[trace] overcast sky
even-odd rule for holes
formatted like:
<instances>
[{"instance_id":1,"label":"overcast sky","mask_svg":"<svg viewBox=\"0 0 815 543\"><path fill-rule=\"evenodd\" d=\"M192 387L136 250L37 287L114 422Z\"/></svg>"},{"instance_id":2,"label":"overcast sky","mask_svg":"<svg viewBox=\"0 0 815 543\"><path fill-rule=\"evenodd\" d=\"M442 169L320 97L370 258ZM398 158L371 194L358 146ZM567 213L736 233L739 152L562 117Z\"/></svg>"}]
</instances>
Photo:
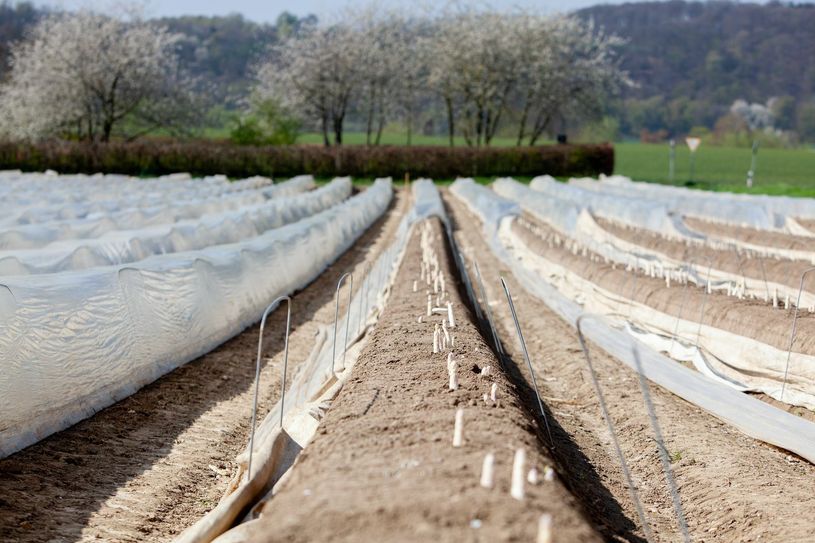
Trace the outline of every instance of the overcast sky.
<instances>
[{"instance_id":1,"label":"overcast sky","mask_svg":"<svg viewBox=\"0 0 815 543\"><path fill-rule=\"evenodd\" d=\"M147 14L153 17L183 15L224 15L232 13L240 13L252 20L263 22L273 22L281 12L288 11L301 16L313 13L319 16L333 13L349 3L344 0L232 0L216 2L203 0L147 0ZM478 2L477 5L487 4L499 9L507 10L517 6L534 8L547 12L563 12L602 3L623 3L624 0L492 0L488 2ZM115 5L115 0L34 0L35 4L73 9L79 6L106 6ZM414 1L380 0L382 4L392 6L403 6L407 7L425 3L435 6L443 4L444 0L429 1L425 0Z\"/></svg>"}]
</instances>

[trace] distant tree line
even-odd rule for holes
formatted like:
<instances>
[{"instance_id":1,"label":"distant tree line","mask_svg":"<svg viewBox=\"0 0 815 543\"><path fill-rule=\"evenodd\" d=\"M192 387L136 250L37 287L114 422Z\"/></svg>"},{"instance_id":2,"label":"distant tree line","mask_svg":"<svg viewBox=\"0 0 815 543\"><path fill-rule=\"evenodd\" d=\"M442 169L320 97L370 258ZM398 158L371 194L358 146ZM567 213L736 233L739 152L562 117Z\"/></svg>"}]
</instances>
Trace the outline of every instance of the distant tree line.
<instances>
[{"instance_id":1,"label":"distant tree line","mask_svg":"<svg viewBox=\"0 0 815 543\"><path fill-rule=\"evenodd\" d=\"M315 16L300 18L284 12L274 24L257 24L237 15L222 17L176 17L144 22L173 36L170 49L189 98L195 97L196 113L161 128L163 134L195 133L202 126L230 126L236 141L259 144L289 142L302 130L322 132L322 117L295 107L294 100L272 99L261 90L272 83L261 67L283 58L284 43L321 28L348 26L354 32L365 26L394 33L355 42L353 46L365 50L365 63L373 50L380 58L410 33L420 38L409 42L414 54L404 56L398 69L402 86L394 91L372 72L386 73L388 65L365 66L367 80L356 89L342 117L342 129L365 133L371 145L381 141L383 132L397 126L411 137L416 133L465 137L474 145L490 143L497 136L530 142L532 137L567 132L595 140L630 138L659 141L692 133L723 143L748 145L755 137L780 146L815 140L815 6L808 4L741 4L729 2L689 2L675 1L596 6L577 12L575 16L605 36L620 36L624 42L614 44L620 65L635 85L619 87L619 97L581 105L581 115L556 114L541 133L535 111L525 111L521 94L511 91L503 103L496 92L494 101L447 100L442 87L452 92L454 82L439 76L443 71L417 65L435 30L443 27L442 18L402 17L389 31L383 15L358 13L320 25ZM42 20L60 15L27 2L14 4L0 0L0 84L7 88L11 75L12 53ZM110 137L134 138L154 125L146 117L128 114L113 124ZM771 125L756 129L732 111L738 101L767 108L772 116ZM451 67L455 61L471 68L472 50L443 58ZM74 122L64 136L72 138L87 137ZM335 138L334 120L326 117L326 133L332 143ZM513 22L511 16L493 23L504 29ZM94 138L103 138L104 126L92 129ZM465 25L474 14L458 13ZM463 70L458 84L474 72ZM511 84L517 89L525 84L520 78ZM483 48L492 37L480 37ZM461 49L480 44L468 41ZM502 47L512 40L495 42ZM406 77L417 70L420 77ZM453 27L453 35L465 26ZM438 36L439 47L446 36Z\"/></svg>"},{"instance_id":2,"label":"distant tree line","mask_svg":"<svg viewBox=\"0 0 815 543\"><path fill-rule=\"evenodd\" d=\"M658 140L706 130L721 140L741 138L746 141L757 134L731 111L735 102L742 101L767 107L772 115L771 131L759 130L760 136L781 142L815 141L815 5L772 2L767 4L724 2L687 2L674 0L666 2L646 2L595 6L576 12L581 19L592 21L626 40L622 50L622 67L636 84L623 90L621 99L612 105L607 115L614 120L612 130L621 136Z\"/></svg>"},{"instance_id":3,"label":"distant tree line","mask_svg":"<svg viewBox=\"0 0 815 543\"><path fill-rule=\"evenodd\" d=\"M471 146L487 146L512 115L518 144L535 145L556 120L598 117L607 98L628 82L615 61L618 39L572 17L545 17L529 12L498 13L463 9L422 18L381 11L373 6L346 10L336 21L324 24L283 15L276 29L274 42L260 58L247 102L249 114L239 118L232 137L241 143L291 143L301 122L322 132L325 145L341 145L348 118L364 125L369 145L379 144L386 123L397 118L408 128L408 144L419 114L440 116L438 124L446 126L451 146L458 134ZM192 76L189 67L207 56L209 50L190 50L189 36L172 31L161 21L144 21L137 11L115 16L84 10L74 13L44 14L11 49L8 62L10 69L0 89L0 114L4 119L2 134L10 139L33 140L55 137L106 142L116 135L132 138L157 129L180 134L200 120L207 84Z\"/></svg>"},{"instance_id":4,"label":"distant tree line","mask_svg":"<svg viewBox=\"0 0 815 543\"><path fill-rule=\"evenodd\" d=\"M543 16L533 12L502 13L461 9L427 17L381 11L372 7L346 11L334 23L311 26L273 46L259 69L251 103L260 104L275 102L321 132L325 146L342 144L346 122L353 118L364 131L368 145L378 145L387 122L398 120L406 127L408 145L418 118L432 118L445 128L452 147L458 134L471 146L489 146L499 130L513 134L518 145L534 145L561 119L576 121L599 116L610 97L629 81L618 67L616 51L621 41L591 24L566 16Z\"/></svg>"}]
</instances>

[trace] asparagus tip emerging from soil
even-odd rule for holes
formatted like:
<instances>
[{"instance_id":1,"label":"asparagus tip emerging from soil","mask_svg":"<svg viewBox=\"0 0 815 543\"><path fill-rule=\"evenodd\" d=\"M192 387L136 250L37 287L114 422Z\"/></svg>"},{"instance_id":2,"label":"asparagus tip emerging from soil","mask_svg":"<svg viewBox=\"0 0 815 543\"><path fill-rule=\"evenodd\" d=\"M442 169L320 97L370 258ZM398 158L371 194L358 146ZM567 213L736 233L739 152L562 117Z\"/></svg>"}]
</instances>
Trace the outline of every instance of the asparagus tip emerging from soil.
<instances>
[{"instance_id":1,"label":"asparagus tip emerging from soil","mask_svg":"<svg viewBox=\"0 0 815 543\"><path fill-rule=\"evenodd\" d=\"M455 419L454 431L453 442L453 447L461 447L463 443L463 417L464 413L463 409L459 408L456 412Z\"/></svg>"},{"instance_id":2,"label":"asparagus tip emerging from soil","mask_svg":"<svg viewBox=\"0 0 815 543\"><path fill-rule=\"evenodd\" d=\"M453 353L448 354L447 366L449 378L449 389L454 391L458 389L457 368L458 365L454 359L453 361Z\"/></svg>"},{"instance_id":3,"label":"asparagus tip emerging from soil","mask_svg":"<svg viewBox=\"0 0 815 543\"><path fill-rule=\"evenodd\" d=\"M552 516L549 514L542 514L539 519L538 526L538 530L537 543L551 543L552 539Z\"/></svg>"},{"instance_id":4,"label":"asparagus tip emerging from soil","mask_svg":"<svg viewBox=\"0 0 815 543\"><path fill-rule=\"evenodd\" d=\"M538 484L539 480L539 475L537 469L533 467L528 471L527 480L530 484L534 485Z\"/></svg>"},{"instance_id":5,"label":"asparagus tip emerging from soil","mask_svg":"<svg viewBox=\"0 0 815 543\"><path fill-rule=\"evenodd\" d=\"M494 453L489 453L485 455L482 466L482 470L480 482L480 485L485 488L492 488L494 484Z\"/></svg>"},{"instance_id":6,"label":"asparagus tip emerging from soil","mask_svg":"<svg viewBox=\"0 0 815 543\"><path fill-rule=\"evenodd\" d=\"M511 496L519 501L524 499L525 465L525 458L526 456L525 449L516 449L513 464L511 486Z\"/></svg>"}]
</instances>

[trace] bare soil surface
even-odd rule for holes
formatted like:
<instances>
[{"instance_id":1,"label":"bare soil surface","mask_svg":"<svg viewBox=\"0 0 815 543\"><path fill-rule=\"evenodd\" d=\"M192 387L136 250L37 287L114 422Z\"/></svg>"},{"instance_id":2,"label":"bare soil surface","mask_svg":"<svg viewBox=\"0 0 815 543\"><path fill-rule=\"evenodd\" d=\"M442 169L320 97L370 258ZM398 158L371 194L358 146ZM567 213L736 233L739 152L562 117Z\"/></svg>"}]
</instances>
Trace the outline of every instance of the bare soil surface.
<instances>
[{"instance_id":1,"label":"bare soil surface","mask_svg":"<svg viewBox=\"0 0 815 543\"><path fill-rule=\"evenodd\" d=\"M660 421L692 537L694 542L773 541L811 542L815 526L815 466L748 437L652 383L652 398ZM501 340L514 361L523 359L498 277L504 275L513 291L515 304L543 397L552 409L551 422L556 444L555 453L564 477L609 540L641 541L641 532L632 528L636 515L604 422L599 409L575 330L542 302L522 289L513 277L493 255L482 238L481 224L453 196L444 196L456 226L456 235L466 256L477 258ZM680 541L649 423L633 372L596 346L591 346L593 360L622 446L650 521L659 541Z\"/></svg>"},{"instance_id":2,"label":"bare soil surface","mask_svg":"<svg viewBox=\"0 0 815 543\"><path fill-rule=\"evenodd\" d=\"M563 266L606 290L653 308L668 315L681 316L686 319L697 320L703 307L702 322L744 337L750 337L784 351L788 350L793 311L777 308L760 300L740 299L716 291L706 295L703 289L689 285L687 289L678 284L667 287L664 279L654 278L638 273L635 283L632 273L602 262L591 262L591 252L586 256L576 255L561 245L550 247L548 243L520 221L513 221L512 229L533 252ZM798 318L796 335L793 350L800 353L815 354L815 316L806 311L801 311ZM524 215L525 219L541 229L544 235L554 232L548 226L529 215Z\"/></svg>"},{"instance_id":3,"label":"bare soil surface","mask_svg":"<svg viewBox=\"0 0 815 543\"><path fill-rule=\"evenodd\" d=\"M715 237L725 237L763 246L804 251L815 251L815 238L738 226L688 217L682 218L688 227L700 233Z\"/></svg>"},{"instance_id":4,"label":"bare soil surface","mask_svg":"<svg viewBox=\"0 0 815 543\"><path fill-rule=\"evenodd\" d=\"M322 422L317 435L297 460L290 477L276 496L266 503L260 521L253 530L253 541L534 541L541 512L552 513L555 541L600 541L599 537L575 505L575 500L558 480L526 486L526 498L521 502L510 496L510 477L515 449L525 448L528 468L535 467L541 475L550 462L540 445L540 427L516 396L514 388L499 368L499 363L485 343L454 286L459 282L452 272L440 223L434 218L431 223L456 318L454 357L459 363L460 388L448 390L447 353L432 354L433 324L441 321L439 314L416 321L426 310L425 288L413 293L412 282L420 279L421 253L418 230L414 231L386 308L354 368L354 372ZM495 488L489 489L479 486L482 462L488 452L495 453ZM456 449L452 445L456 408L464 409L464 445ZM494 382L498 386L498 406L488 405L482 398ZM480 377L478 371L488 365L493 369L488 377Z\"/></svg>"},{"instance_id":5,"label":"bare soil surface","mask_svg":"<svg viewBox=\"0 0 815 543\"><path fill-rule=\"evenodd\" d=\"M258 334L257 324L206 355L175 370L126 399L65 430L0 461L0 539L5 542L120 541L168 541L216 505L237 467L233 459L246 447L249 431ZM289 376L309 354L319 325L333 322L335 281L347 270L361 271L365 263L371 263L391 239L400 220L406 198L398 191L389 211L315 281L293 297ZM266 324L258 417L264 416L278 398L286 313L283 307L270 315Z\"/></svg>"},{"instance_id":6,"label":"bare soil surface","mask_svg":"<svg viewBox=\"0 0 815 543\"><path fill-rule=\"evenodd\" d=\"M808 230L814 233L815 233L815 220L811 219L807 219L798 218L794 219L802 226Z\"/></svg>"},{"instance_id":7,"label":"bare soil surface","mask_svg":"<svg viewBox=\"0 0 815 543\"><path fill-rule=\"evenodd\" d=\"M688 244L674 239L670 239L643 229L628 227L595 216L596 222L605 230L619 238L642 247L656 251L675 259L687 262L694 260L698 269L704 273L708 266L712 265L713 269L760 280L764 279L798 289L800 285L800 275L813 265L806 261L755 257L738 253L734 250L720 250L698 244ZM815 293L815 276L811 274L805 278L804 290Z\"/></svg>"}]
</instances>

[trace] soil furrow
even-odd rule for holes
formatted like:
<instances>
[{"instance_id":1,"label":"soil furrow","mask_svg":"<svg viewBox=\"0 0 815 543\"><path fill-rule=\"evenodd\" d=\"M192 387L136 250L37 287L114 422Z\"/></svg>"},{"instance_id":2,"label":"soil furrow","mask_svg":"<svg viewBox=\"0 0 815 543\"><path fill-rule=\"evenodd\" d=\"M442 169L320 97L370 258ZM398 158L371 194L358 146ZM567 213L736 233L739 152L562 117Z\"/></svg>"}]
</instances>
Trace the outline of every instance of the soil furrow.
<instances>
[{"instance_id":1,"label":"soil furrow","mask_svg":"<svg viewBox=\"0 0 815 543\"><path fill-rule=\"evenodd\" d=\"M661 424L693 540L698 542L719 541L809 541L812 529L811 511L815 508L815 466L748 437L652 383L652 397ZM517 298L516 304L543 395L551 398L557 447L555 453L567 480L609 539L638 540L638 532L629 528L636 516L594 394L574 329L535 297L525 292L492 254L482 238L480 223L453 196L444 196L456 224L456 235L467 255L477 258L503 343L515 360L522 360L513 326L498 280L500 274L506 276ZM624 365L594 346L592 355L622 447L631 468L650 521L660 541L680 541L657 452L634 374Z\"/></svg>"},{"instance_id":2,"label":"soil furrow","mask_svg":"<svg viewBox=\"0 0 815 543\"><path fill-rule=\"evenodd\" d=\"M754 257L748 257L733 250L716 249L698 244L690 244L667 238L643 229L626 227L601 218L595 218L598 224L608 232L622 239L642 247L659 252L671 258L686 262L695 261L696 267L703 276L709 264L715 269L746 277L785 285L799 289L801 273L813 265L807 261ZM805 278L804 289L811 292L815 291L815 278L811 275Z\"/></svg>"},{"instance_id":3,"label":"soil furrow","mask_svg":"<svg viewBox=\"0 0 815 543\"><path fill-rule=\"evenodd\" d=\"M543 239L518 220L512 223L513 232L535 253L565 267L581 277L607 290L667 314L695 320L699 319L700 309L704 308L702 322L730 332L752 338L784 351L788 349L793 313L760 300L740 299L715 291L706 295L703 289L675 284L671 287L667 287L664 279L655 278L639 273L635 283L633 274L610 264L590 261L591 252L584 256L574 254L563 246L550 247ZM797 323L798 330L793 347L794 352L815 354L815 316L807 311L800 311ZM546 233L555 233L547 225L526 214L525 219Z\"/></svg>"},{"instance_id":4,"label":"soil furrow","mask_svg":"<svg viewBox=\"0 0 815 543\"><path fill-rule=\"evenodd\" d=\"M688 227L701 233L713 237L725 237L763 246L803 251L815 251L815 238L758 229L715 222L684 216L683 220Z\"/></svg>"},{"instance_id":5,"label":"soil furrow","mask_svg":"<svg viewBox=\"0 0 815 543\"><path fill-rule=\"evenodd\" d=\"M0 531L5 542L101 540L114 541L167 541L216 505L236 469L235 458L247 445L258 335L256 324L211 352L157 380L130 397L65 430L0 461ZM289 376L309 354L319 325L333 322L335 281L346 271L359 271L385 248L397 228L406 200L398 190L391 208L343 255L316 280L293 297ZM275 311L267 321L258 415L262 417L278 398L285 316L285 309Z\"/></svg>"},{"instance_id":6,"label":"soil furrow","mask_svg":"<svg viewBox=\"0 0 815 543\"><path fill-rule=\"evenodd\" d=\"M322 422L317 435L300 456L288 479L266 505L251 534L260 541L532 541L536 536L540 514L551 513L556 541L591 541L600 539L576 507L574 499L557 479L527 486L523 502L510 497L510 472L516 448L526 449L527 469L535 467L541 475L550 463L538 439L540 428L515 395L514 388L499 369L498 361L482 338L459 294L439 221L432 219L432 230L451 303L455 309L454 358L458 363L459 389L448 390L447 352L432 354L434 324L442 321L440 314L427 318L425 287L413 292L413 282L420 279L421 253L418 231L414 231L388 302L347 383ZM495 454L495 488L489 489L479 486L482 463L486 453ZM457 448L451 446L456 408L464 411L464 445ZM497 384L498 406L482 399ZM493 369L485 378L478 374L487 365Z\"/></svg>"}]
</instances>

